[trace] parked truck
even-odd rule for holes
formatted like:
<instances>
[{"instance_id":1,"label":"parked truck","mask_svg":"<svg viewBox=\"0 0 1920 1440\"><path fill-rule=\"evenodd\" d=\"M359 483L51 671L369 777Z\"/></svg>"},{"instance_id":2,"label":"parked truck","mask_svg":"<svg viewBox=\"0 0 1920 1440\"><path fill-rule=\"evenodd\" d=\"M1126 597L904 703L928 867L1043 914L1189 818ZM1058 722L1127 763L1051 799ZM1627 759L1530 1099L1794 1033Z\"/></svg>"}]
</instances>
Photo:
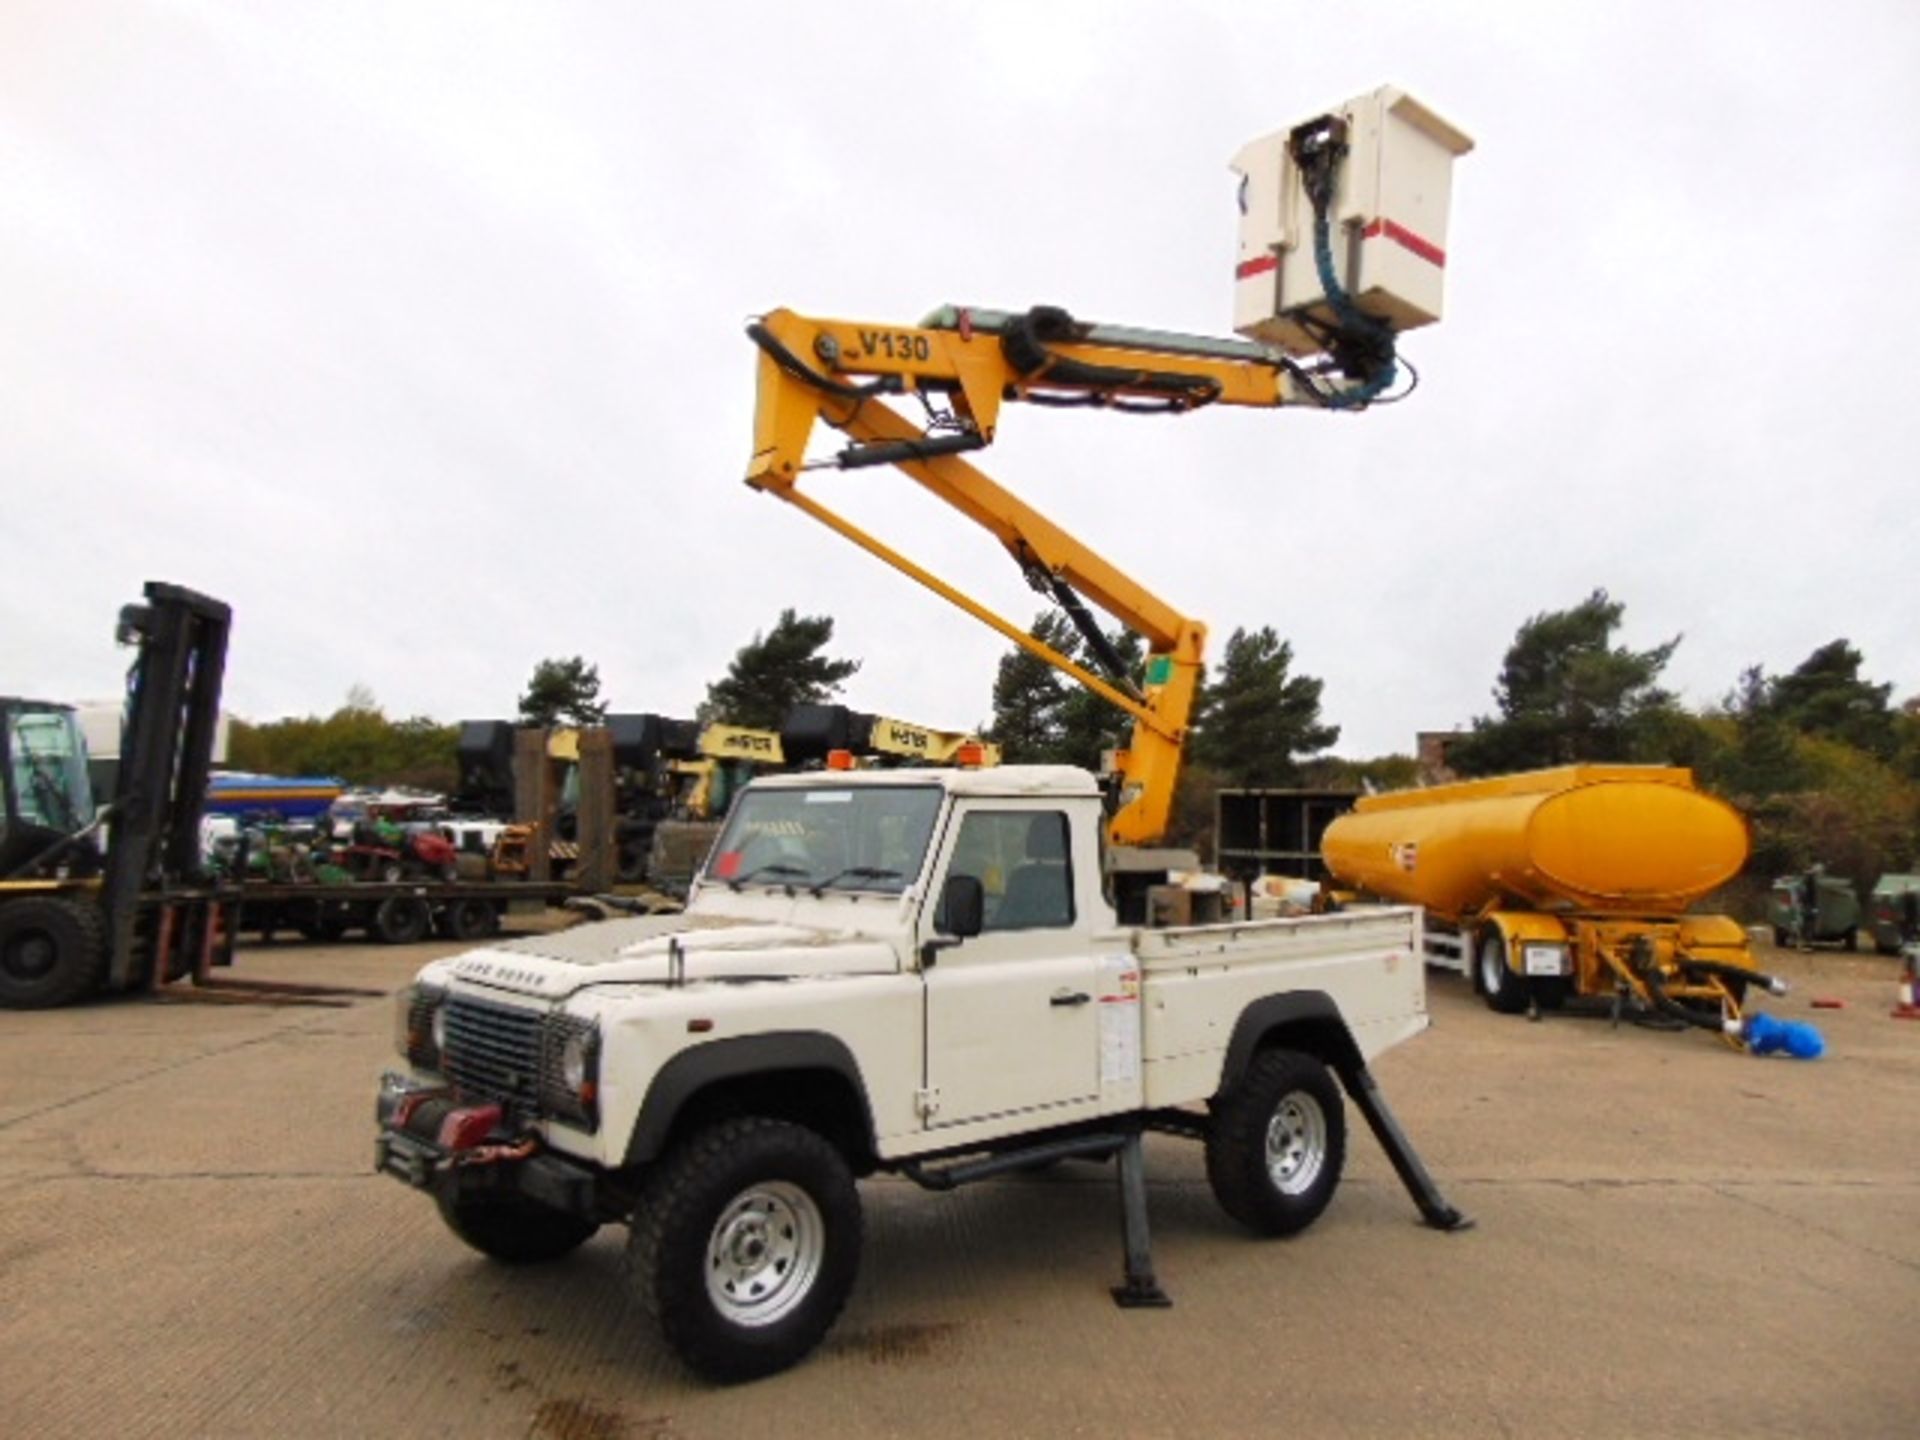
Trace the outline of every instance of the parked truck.
<instances>
[{"instance_id":1,"label":"parked truck","mask_svg":"<svg viewBox=\"0 0 1920 1440\"><path fill-rule=\"evenodd\" d=\"M1134 729L1103 777L1055 766L821 772L756 778L736 801L680 915L640 917L485 949L428 966L403 1001L400 1044L411 1069L382 1082L377 1167L434 1194L447 1225L476 1250L511 1263L554 1259L607 1224L625 1221L640 1291L674 1347L702 1374L736 1380L784 1368L817 1344L848 1297L860 1258L859 1176L889 1170L936 1190L1075 1157L1117 1160L1126 1262L1121 1304L1164 1304L1148 1254L1143 1131L1201 1140L1213 1193L1231 1216L1263 1235L1300 1231L1330 1202L1346 1153L1341 1088L1358 1105L1429 1225L1461 1227L1388 1112L1367 1062L1426 1026L1419 912L1414 908L1154 929L1122 922L1151 908L1152 878L1189 861L1162 846L1202 664L1205 629L963 459L993 442L1004 404L1034 403L1166 415L1226 404L1355 411L1386 397L1397 381L1396 333L1439 319L1449 165L1471 142L1403 92L1386 88L1243 149L1235 340L1081 322L1053 306L1012 312L949 306L916 327L822 319L779 308L748 327L759 353L755 440L746 483L800 509L1131 715ZM995 538L1026 577L1067 612L1106 672L1104 678L926 570L816 498L800 481L825 467L893 467ZM1131 674L1089 607L1101 609L1146 641L1144 672ZM849 442L828 462L808 455L817 425L839 428Z\"/></svg>"},{"instance_id":2,"label":"parked truck","mask_svg":"<svg viewBox=\"0 0 1920 1440\"><path fill-rule=\"evenodd\" d=\"M434 1196L447 1226L475 1250L511 1264L558 1259L610 1223L627 1223L635 1279L667 1338L697 1371L741 1380L790 1365L818 1343L850 1294L862 1241L856 1178L891 1171L936 1190L1069 1158L1119 1157L1127 1248L1123 1303L1163 1303L1148 1256L1139 1135L1149 1129L1202 1141L1211 1188L1226 1213L1260 1235L1290 1234L1310 1224L1334 1197L1346 1148L1341 1086L1360 1108L1432 1226L1461 1226L1398 1129L1368 1071L1370 1059L1426 1027L1418 911L1398 906L1309 919L1151 930L1120 927L1102 882L1103 797L1091 774L1063 767L825 773L762 777L742 793L682 915L635 918L509 942L429 964L399 1002L400 1049L411 1067L382 1081L376 1166Z\"/></svg>"},{"instance_id":3,"label":"parked truck","mask_svg":"<svg viewBox=\"0 0 1920 1440\"><path fill-rule=\"evenodd\" d=\"M1387 900L1426 908L1426 957L1435 964L1468 972L1488 1005L1503 1013L1556 1008L1571 996L1607 997L1737 1038L1747 989L1755 984L1783 994L1785 985L1756 969L1744 929L1728 916L1690 913L1689 906L1740 872L1750 848L1746 821L1732 806L1695 788L1690 770L1670 766L1576 765L1364 797L1328 827L1321 842L1326 863L1337 882Z\"/></svg>"}]
</instances>

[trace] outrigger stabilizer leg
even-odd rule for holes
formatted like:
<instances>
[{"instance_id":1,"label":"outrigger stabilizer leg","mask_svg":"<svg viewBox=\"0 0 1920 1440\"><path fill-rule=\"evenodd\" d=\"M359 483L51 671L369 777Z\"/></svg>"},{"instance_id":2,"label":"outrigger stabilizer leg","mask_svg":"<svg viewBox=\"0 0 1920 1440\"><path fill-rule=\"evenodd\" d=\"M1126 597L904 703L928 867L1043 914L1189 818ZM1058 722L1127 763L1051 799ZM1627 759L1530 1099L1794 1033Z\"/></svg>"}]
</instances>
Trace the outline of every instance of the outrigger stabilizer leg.
<instances>
[{"instance_id":1,"label":"outrigger stabilizer leg","mask_svg":"<svg viewBox=\"0 0 1920 1440\"><path fill-rule=\"evenodd\" d=\"M1173 1302L1157 1283L1152 1261L1148 1219L1142 1134L1136 1129L1127 1136L1118 1151L1118 1172L1125 1265L1125 1282L1110 1289L1116 1304L1123 1308L1169 1308Z\"/></svg>"},{"instance_id":2,"label":"outrigger stabilizer leg","mask_svg":"<svg viewBox=\"0 0 1920 1440\"><path fill-rule=\"evenodd\" d=\"M1341 1077L1347 1091L1366 1118L1373 1133L1428 1226L1448 1233L1473 1228L1474 1221L1445 1200L1390 1110L1376 1081L1364 1065L1342 1068Z\"/></svg>"}]
</instances>

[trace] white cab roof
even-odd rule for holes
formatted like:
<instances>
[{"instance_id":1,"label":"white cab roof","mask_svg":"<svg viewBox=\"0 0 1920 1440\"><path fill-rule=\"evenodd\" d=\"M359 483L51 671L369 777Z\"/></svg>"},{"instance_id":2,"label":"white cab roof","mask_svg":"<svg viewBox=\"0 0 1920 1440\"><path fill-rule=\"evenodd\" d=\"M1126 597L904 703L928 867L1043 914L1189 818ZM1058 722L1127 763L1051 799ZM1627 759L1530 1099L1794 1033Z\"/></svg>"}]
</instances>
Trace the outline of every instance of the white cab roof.
<instances>
[{"instance_id":1,"label":"white cab roof","mask_svg":"<svg viewBox=\"0 0 1920 1440\"><path fill-rule=\"evenodd\" d=\"M1048 796L1097 797L1100 791L1092 774L1076 767L1055 765L1012 765L980 768L909 768L833 771L816 771L759 777L751 783L754 789L868 786L939 786L951 794L967 796Z\"/></svg>"}]
</instances>

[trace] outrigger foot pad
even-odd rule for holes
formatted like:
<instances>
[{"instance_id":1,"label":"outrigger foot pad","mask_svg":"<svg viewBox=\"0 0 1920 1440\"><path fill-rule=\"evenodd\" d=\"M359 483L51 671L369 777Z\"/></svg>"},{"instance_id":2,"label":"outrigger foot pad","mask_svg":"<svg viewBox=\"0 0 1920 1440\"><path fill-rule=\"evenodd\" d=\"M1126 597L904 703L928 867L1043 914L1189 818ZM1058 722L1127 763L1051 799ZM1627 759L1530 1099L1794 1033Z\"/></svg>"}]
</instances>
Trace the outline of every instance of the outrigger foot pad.
<instances>
[{"instance_id":1,"label":"outrigger foot pad","mask_svg":"<svg viewBox=\"0 0 1920 1440\"><path fill-rule=\"evenodd\" d=\"M1457 1232L1473 1228L1475 1222L1445 1200L1397 1122L1369 1070L1361 1064L1343 1071L1341 1077L1350 1096L1365 1116L1372 1131L1421 1214L1424 1224L1442 1232Z\"/></svg>"}]
</instances>

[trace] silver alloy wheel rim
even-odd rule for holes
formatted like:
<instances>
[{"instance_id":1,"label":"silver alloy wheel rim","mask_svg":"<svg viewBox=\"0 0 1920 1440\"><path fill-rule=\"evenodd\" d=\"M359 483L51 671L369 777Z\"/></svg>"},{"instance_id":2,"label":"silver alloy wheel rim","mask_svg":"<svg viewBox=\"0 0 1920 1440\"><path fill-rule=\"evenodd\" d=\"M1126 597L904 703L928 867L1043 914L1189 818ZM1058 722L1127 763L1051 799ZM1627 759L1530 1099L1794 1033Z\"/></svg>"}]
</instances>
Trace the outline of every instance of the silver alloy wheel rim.
<instances>
[{"instance_id":1,"label":"silver alloy wheel rim","mask_svg":"<svg viewBox=\"0 0 1920 1440\"><path fill-rule=\"evenodd\" d=\"M1266 1168L1277 1191L1287 1195L1299 1195L1310 1189L1321 1174L1327 1155L1327 1125L1325 1113L1317 1098L1303 1091L1292 1091L1281 1098L1268 1122L1265 1147Z\"/></svg>"},{"instance_id":2,"label":"silver alloy wheel rim","mask_svg":"<svg viewBox=\"0 0 1920 1440\"><path fill-rule=\"evenodd\" d=\"M755 1328L777 1323L804 1302L818 1277L825 1252L825 1226L819 1207L803 1189L786 1181L763 1181L736 1195L722 1210L710 1234L706 1257L706 1290L718 1313L735 1324Z\"/></svg>"}]
</instances>

